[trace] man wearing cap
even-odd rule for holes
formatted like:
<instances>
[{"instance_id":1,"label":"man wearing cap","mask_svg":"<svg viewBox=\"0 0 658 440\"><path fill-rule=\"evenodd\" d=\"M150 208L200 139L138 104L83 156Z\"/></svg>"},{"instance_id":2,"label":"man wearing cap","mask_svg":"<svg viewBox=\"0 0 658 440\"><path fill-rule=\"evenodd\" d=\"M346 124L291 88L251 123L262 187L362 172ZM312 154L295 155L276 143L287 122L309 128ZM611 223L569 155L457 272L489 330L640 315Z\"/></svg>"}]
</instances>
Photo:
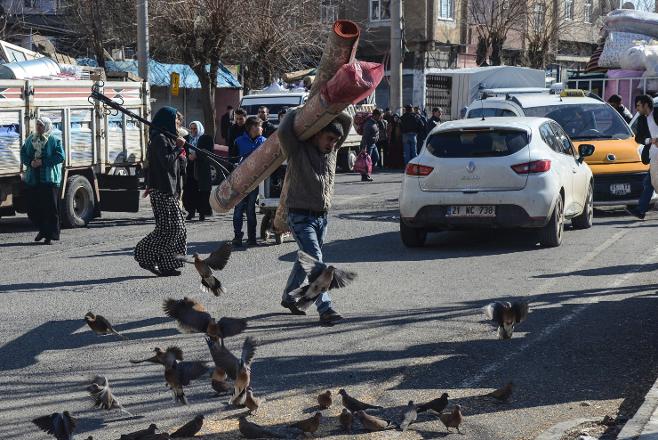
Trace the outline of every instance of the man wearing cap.
<instances>
[{"instance_id":1,"label":"man wearing cap","mask_svg":"<svg viewBox=\"0 0 658 440\"><path fill-rule=\"evenodd\" d=\"M278 129L280 144L287 158L287 178L289 185L286 202L288 213L287 224L300 249L319 261L322 261L322 247L326 236L328 219L327 212L330 207L333 194L337 153L338 149L345 140L352 124L352 118L344 112L307 141L302 141L295 135L294 128L295 110L291 110L285 115ZM306 278L306 274L299 261L295 261L282 297L281 305L296 315L302 315L306 313L298 309L289 293L302 285ZM343 318L332 307L332 300L327 292L323 292L315 302L321 325L333 325Z\"/></svg>"},{"instance_id":2,"label":"man wearing cap","mask_svg":"<svg viewBox=\"0 0 658 440\"><path fill-rule=\"evenodd\" d=\"M406 164L417 155L417 141L418 135L424 132L425 127L419 116L413 112L413 107L410 103L405 106L405 111L400 120L400 125L402 134L404 162Z\"/></svg>"}]
</instances>

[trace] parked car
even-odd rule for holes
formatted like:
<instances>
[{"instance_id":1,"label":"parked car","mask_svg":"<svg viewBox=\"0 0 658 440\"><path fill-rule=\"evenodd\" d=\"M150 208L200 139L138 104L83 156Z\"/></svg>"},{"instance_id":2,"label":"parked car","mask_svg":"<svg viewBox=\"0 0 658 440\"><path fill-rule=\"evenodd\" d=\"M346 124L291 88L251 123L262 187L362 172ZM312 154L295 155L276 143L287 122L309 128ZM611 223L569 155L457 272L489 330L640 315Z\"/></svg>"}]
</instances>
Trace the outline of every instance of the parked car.
<instances>
[{"instance_id":1,"label":"parked car","mask_svg":"<svg viewBox=\"0 0 658 440\"><path fill-rule=\"evenodd\" d=\"M467 119L447 122L437 127L430 133L420 154L407 164L399 198L401 239L407 247L416 247L424 245L428 233L449 229L480 228L538 228L539 242L544 246L551 247L561 245L564 221L570 220L575 229L591 228L593 217L593 175L584 158L593 154L595 147L589 144L581 144L577 152L569 138L556 122L548 118L501 117L483 120Z\"/></svg>"},{"instance_id":2,"label":"parked car","mask_svg":"<svg viewBox=\"0 0 658 440\"><path fill-rule=\"evenodd\" d=\"M608 104L596 96L580 90L565 90L558 94L537 93L517 94L509 94L505 97L497 97L474 101L468 108L465 118L475 118L499 116L527 116L551 118L560 124L570 138L578 147L581 143L595 145L596 153L587 159L595 177L594 190L594 204L598 206L636 205L643 188L643 180L648 170L648 166L642 164L637 143L631 130L623 118ZM658 200L654 194L654 202Z\"/></svg>"}]
</instances>

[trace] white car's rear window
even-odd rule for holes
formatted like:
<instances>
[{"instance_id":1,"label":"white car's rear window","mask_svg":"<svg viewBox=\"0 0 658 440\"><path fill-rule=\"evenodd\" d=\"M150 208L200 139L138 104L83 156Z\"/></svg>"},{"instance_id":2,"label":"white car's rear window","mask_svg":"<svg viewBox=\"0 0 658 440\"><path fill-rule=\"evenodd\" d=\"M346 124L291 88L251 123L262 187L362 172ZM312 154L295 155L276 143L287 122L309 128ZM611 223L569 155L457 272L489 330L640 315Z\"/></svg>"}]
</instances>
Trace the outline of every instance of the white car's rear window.
<instances>
[{"instance_id":1,"label":"white car's rear window","mask_svg":"<svg viewBox=\"0 0 658 440\"><path fill-rule=\"evenodd\" d=\"M428 139L426 147L428 152L437 157L455 158L507 156L515 153L528 146L528 133L524 131L508 129L490 129L470 129L440 132L433 135Z\"/></svg>"}]
</instances>

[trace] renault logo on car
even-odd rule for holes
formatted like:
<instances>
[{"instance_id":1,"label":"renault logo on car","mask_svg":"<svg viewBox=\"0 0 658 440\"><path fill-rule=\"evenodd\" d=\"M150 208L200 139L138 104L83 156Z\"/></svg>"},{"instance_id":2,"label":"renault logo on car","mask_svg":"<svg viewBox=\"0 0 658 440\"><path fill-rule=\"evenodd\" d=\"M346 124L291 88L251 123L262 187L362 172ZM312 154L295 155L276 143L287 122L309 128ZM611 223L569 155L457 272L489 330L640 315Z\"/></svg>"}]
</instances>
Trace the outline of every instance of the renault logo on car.
<instances>
[{"instance_id":1,"label":"renault logo on car","mask_svg":"<svg viewBox=\"0 0 658 440\"><path fill-rule=\"evenodd\" d=\"M467 166L466 168L469 173L473 173L475 171L476 167L475 162L471 161L470 161Z\"/></svg>"}]
</instances>

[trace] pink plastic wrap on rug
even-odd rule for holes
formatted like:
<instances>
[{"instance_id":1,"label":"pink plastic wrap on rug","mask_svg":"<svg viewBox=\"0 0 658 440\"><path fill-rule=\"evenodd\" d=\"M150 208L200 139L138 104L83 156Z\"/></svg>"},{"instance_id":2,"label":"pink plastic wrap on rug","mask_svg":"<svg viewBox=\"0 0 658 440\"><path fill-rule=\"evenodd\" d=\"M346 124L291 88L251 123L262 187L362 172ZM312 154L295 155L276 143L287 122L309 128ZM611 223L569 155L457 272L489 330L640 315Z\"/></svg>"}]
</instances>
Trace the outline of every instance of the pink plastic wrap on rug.
<instances>
[{"instance_id":1,"label":"pink plastic wrap on rug","mask_svg":"<svg viewBox=\"0 0 658 440\"><path fill-rule=\"evenodd\" d=\"M372 94L377 86L383 78L384 74L384 65L377 63L357 61L354 63L343 65L331 79L323 87L322 94L326 101L332 103L350 103L355 104Z\"/></svg>"}]
</instances>

